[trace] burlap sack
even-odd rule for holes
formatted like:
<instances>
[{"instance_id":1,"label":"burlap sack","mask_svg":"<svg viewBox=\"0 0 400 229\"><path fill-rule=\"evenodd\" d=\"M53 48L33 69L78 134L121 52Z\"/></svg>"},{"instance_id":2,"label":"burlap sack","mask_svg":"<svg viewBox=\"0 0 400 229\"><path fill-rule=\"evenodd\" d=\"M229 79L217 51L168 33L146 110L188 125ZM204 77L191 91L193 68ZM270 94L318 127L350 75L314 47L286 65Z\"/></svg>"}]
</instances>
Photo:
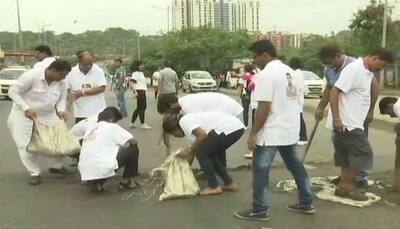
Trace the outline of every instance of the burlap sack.
<instances>
[{"instance_id":1,"label":"burlap sack","mask_svg":"<svg viewBox=\"0 0 400 229\"><path fill-rule=\"evenodd\" d=\"M64 121L58 121L55 125L49 126L35 121L34 123L32 135L29 143L27 147L27 151L32 153L39 154L52 157L60 157L72 155L80 152L80 146L79 142L69 131Z\"/></svg>"},{"instance_id":2,"label":"burlap sack","mask_svg":"<svg viewBox=\"0 0 400 229\"><path fill-rule=\"evenodd\" d=\"M191 167L186 159L183 159L176 156L176 153L172 153L166 160L163 165L159 168L154 170L153 173L161 173L164 179L165 183L163 191L159 198L159 201L181 198L186 198L195 196L200 192L200 188L195 178Z\"/></svg>"}]
</instances>

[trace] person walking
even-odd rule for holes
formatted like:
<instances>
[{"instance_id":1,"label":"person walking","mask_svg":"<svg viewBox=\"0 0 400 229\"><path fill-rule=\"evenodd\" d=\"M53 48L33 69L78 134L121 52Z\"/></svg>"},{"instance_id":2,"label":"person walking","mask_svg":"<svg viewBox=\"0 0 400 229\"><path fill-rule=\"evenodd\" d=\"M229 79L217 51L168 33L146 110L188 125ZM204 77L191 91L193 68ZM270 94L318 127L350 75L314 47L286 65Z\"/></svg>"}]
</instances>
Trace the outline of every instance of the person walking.
<instances>
[{"instance_id":1,"label":"person walking","mask_svg":"<svg viewBox=\"0 0 400 229\"><path fill-rule=\"evenodd\" d=\"M296 145L299 139L300 124L299 97L298 82L293 79L295 73L291 68L277 59L277 53L275 48L271 41L267 40L261 40L252 44L249 50L253 51L255 62L263 69L259 74L256 80L255 95L255 99L258 103L254 124L251 130L248 141L248 148L253 151L252 172L253 170L253 203L251 209L242 211L236 211L235 216L240 219L266 221L270 219L269 212L268 194L269 182L269 174L272 163L277 152L279 151L284 163L295 179L299 196L299 202L296 204L288 205L287 209L291 211L312 214L316 212L313 202L310 180L302 162L297 156Z\"/></svg>"},{"instance_id":2,"label":"person walking","mask_svg":"<svg viewBox=\"0 0 400 229\"><path fill-rule=\"evenodd\" d=\"M307 93L308 89L306 85L304 83L304 74L302 70L304 67L303 63L300 58L294 57L289 60L289 66L295 71L295 75L294 80L298 80L299 82L300 87L297 89L301 90L299 91L300 97L299 95L300 104L300 108L299 106L300 112L300 138L298 144L299 145L306 145L308 141L307 131L306 124L304 120L304 114L303 116L304 110L305 94Z\"/></svg>"},{"instance_id":3,"label":"person walking","mask_svg":"<svg viewBox=\"0 0 400 229\"><path fill-rule=\"evenodd\" d=\"M159 88L160 72L160 70L158 70L154 72L152 76L152 83L154 90L155 99L157 100L158 96Z\"/></svg>"},{"instance_id":4,"label":"person walking","mask_svg":"<svg viewBox=\"0 0 400 229\"><path fill-rule=\"evenodd\" d=\"M118 102L118 106L120 111L124 118L128 116L127 111L125 95L125 93L127 89L127 72L123 66L122 65L122 59L119 58L114 60L115 71L113 79L112 88L116 96Z\"/></svg>"},{"instance_id":5,"label":"person walking","mask_svg":"<svg viewBox=\"0 0 400 229\"><path fill-rule=\"evenodd\" d=\"M143 71L144 65L142 61L137 60L133 62L131 67L132 73L130 80L131 80L133 86L132 86L134 91L137 96L136 98L137 100L137 106L132 116L130 127L131 128L135 128L134 122L135 124L137 117L139 117L141 125L140 128L144 130L148 130L152 129L150 126L145 123L145 113L147 106L147 95L146 97L147 87L146 80Z\"/></svg>"}]
</instances>

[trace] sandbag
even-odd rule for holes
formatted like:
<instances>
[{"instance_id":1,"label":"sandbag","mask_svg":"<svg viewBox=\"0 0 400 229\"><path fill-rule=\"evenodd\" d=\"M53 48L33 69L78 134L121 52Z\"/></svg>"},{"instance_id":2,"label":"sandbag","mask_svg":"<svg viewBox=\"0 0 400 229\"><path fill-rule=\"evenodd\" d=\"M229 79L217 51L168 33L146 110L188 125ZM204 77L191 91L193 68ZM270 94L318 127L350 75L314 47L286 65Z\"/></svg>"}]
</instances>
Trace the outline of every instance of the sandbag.
<instances>
[{"instance_id":1,"label":"sandbag","mask_svg":"<svg viewBox=\"0 0 400 229\"><path fill-rule=\"evenodd\" d=\"M193 172L189 163L187 159L183 159L176 156L176 153L174 153L169 156L161 167L153 170L153 176L157 174L162 175L165 183L162 193L159 198L159 201L181 198L186 198L195 196L200 192L200 188L194 176Z\"/></svg>"},{"instance_id":2,"label":"sandbag","mask_svg":"<svg viewBox=\"0 0 400 229\"><path fill-rule=\"evenodd\" d=\"M79 142L69 131L68 127L64 121L61 120L54 125L47 125L34 121L33 129L31 138L29 143L27 147L27 151L32 153L39 154L52 157L60 157L67 156L79 153L81 147Z\"/></svg>"}]
</instances>

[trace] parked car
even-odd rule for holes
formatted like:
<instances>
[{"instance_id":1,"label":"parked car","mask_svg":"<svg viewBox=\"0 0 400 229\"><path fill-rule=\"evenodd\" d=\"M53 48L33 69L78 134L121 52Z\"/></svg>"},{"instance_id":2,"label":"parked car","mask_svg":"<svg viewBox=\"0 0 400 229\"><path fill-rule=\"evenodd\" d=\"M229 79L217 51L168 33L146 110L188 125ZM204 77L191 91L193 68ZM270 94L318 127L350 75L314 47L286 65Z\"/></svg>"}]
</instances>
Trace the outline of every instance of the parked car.
<instances>
[{"instance_id":1,"label":"parked car","mask_svg":"<svg viewBox=\"0 0 400 229\"><path fill-rule=\"evenodd\" d=\"M217 86L216 82L211 75L211 74L205 71L186 71L182 79L182 87L184 92L188 91L192 92L209 91L217 91Z\"/></svg>"},{"instance_id":2,"label":"parked car","mask_svg":"<svg viewBox=\"0 0 400 229\"><path fill-rule=\"evenodd\" d=\"M326 86L326 82L325 80L320 78L319 76L312 72L308 71L303 71L304 75L304 81L305 87L309 88L308 89L308 93L305 94L305 96L317 96L321 97Z\"/></svg>"},{"instance_id":3,"label":"parked car","mask_svg":"<svg viewBox=\"0 0 400 229\"><path fill-rule=\"evenodd\" d=\"M28 71L28 68L24 67L8 67L10 68L5 68L0 71L0 96L8 98L8 91L9 89L24 72Z\"/></svg>"}]
</instances>

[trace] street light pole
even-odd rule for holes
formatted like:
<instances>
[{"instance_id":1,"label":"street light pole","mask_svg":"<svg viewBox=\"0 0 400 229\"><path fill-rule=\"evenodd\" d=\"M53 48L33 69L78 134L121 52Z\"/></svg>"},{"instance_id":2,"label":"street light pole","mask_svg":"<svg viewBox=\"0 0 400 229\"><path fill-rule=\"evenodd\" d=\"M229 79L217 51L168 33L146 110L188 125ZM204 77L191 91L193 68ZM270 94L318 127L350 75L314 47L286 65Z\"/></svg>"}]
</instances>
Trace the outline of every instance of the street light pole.
<instances>
[{"instance_id":1,"label":"street light pole","mask_svg":"<svg viewBox=\"0 0 400 229\"><path fill-rule=\"evenodd\" d=\"M23 48L23 40L22 33L21 24L20 13L19 4L19 0L16 0L17 7L18 23L19 39L19 44L21 51Z\"/></svg>"}]
</instances>

